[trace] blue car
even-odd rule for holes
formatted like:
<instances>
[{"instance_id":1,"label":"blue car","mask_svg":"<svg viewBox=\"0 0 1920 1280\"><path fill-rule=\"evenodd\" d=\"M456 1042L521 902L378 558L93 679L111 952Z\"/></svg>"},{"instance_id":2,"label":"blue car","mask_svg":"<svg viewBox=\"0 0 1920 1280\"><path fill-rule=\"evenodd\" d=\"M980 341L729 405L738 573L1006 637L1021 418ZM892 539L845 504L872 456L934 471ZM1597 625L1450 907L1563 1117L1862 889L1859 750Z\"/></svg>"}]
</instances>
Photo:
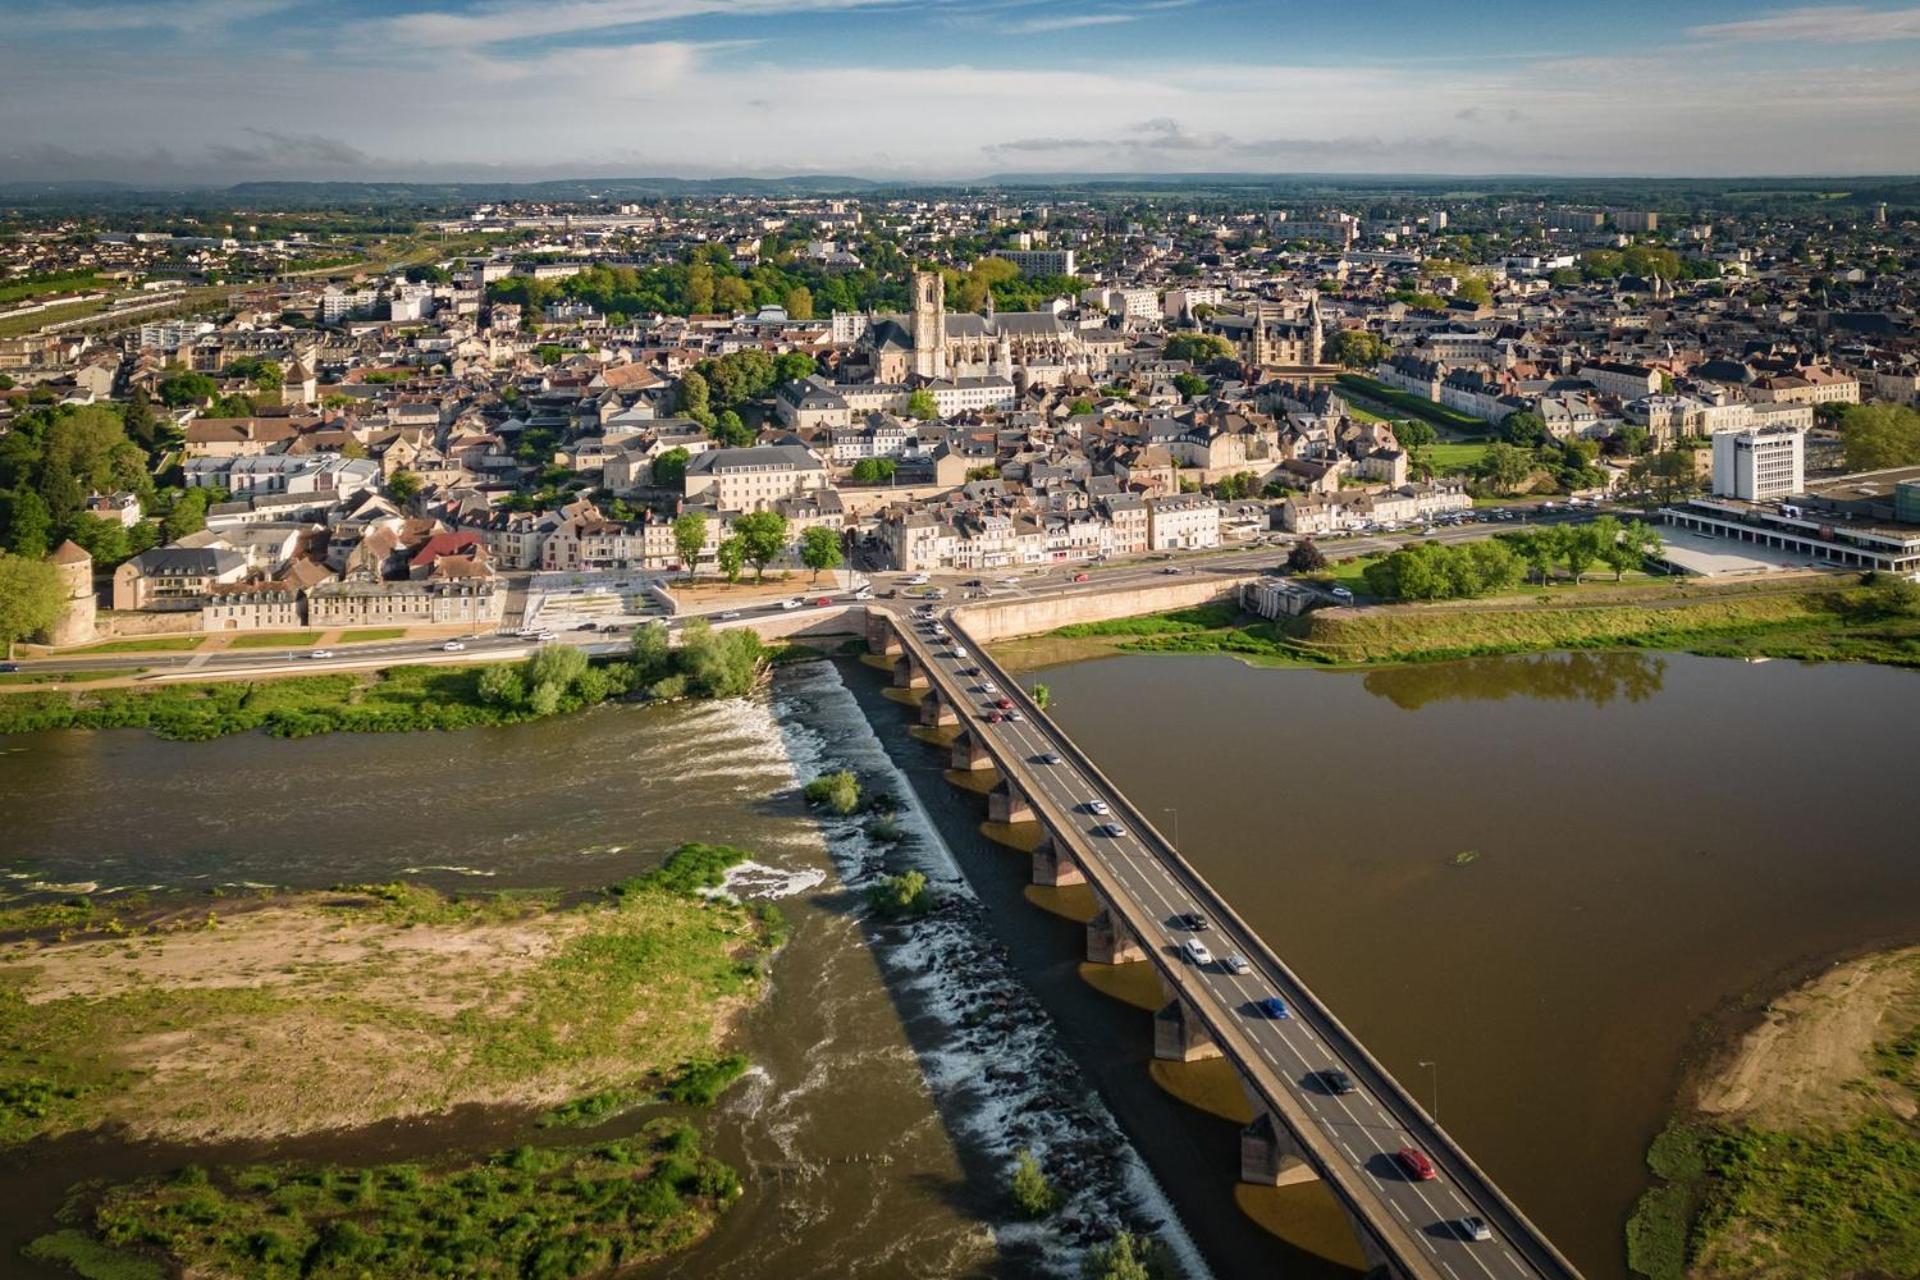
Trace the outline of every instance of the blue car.
<instances>
[{"instance_id":1,"label":"blue car","mask_svg":"<svg viewBox=\"0 0 1920 1280\"><path fill-rule=\"evenodd\" d=\"M1257 1002L1259 1009L1267 1017L1273 1019L1286 1019L1291 1016L1283 1000L1276 996L1269 996Z\"/></svg>"}]
</instances>

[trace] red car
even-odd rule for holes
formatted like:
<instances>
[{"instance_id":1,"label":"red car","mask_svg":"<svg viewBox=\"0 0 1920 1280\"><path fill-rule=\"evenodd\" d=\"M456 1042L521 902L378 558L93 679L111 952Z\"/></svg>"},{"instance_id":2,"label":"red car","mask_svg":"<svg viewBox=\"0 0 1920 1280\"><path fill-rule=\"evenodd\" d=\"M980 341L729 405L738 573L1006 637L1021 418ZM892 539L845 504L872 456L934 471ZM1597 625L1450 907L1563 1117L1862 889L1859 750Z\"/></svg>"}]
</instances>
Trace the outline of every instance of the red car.
<instances>
[{"instance_id":1,"label":"red car","mask_svg":"<svg viewBox=\"0 0 1920 1280\"><path fill-rule=\"evenodd\" d=\"M816 606L823 607L829 606L833 603L830 597L821 596L815 600Z\"/></svg>"},{"instance_id":2,"label":"red car","mask_svg":"<svg viewBox=\"0 0 1920 1280\"><path fill-rule=\"evenodd\" d=\"M999 724L1003 722L1005 717L1001 711L997 710L993 710L988 713L986 718L989 723Z\"/></svg>"},{"instance_id":3,"label":"red car","mask_svg":"<svg viewBox=\"0 0 1920 1280\"><path fill-rule=\"evenodd\" d=\"M1075 583L1085 583L1090 580L1090 576L1086 572L1075 574L1072 580Z\"/></svg>"},{"instance_id":4,"label":"red car","mask_svg":"<svg viewBox=\"0 0 1920 1280\"><path fill-rule=\"evenodd\" d=\"M1002 711L1010 710L1014 707L1014 703L1010 697L1002 696L997 701L995 705Z\"/></svg>"},{"instance_id":5,"label":"red car","mask_svg":"<svg viewBox=\"0 0 1920 1280\"><path fill-rule=\"evenodd\" d=\"M1402 1171L1409 1179L1419 1181L1432 1180L1437 1177L1437 1171L1428 1156L1418 1149L1411 1147L1403 1147L1396 1154L1396 1159Z\"/></svg>"}]
</instances>

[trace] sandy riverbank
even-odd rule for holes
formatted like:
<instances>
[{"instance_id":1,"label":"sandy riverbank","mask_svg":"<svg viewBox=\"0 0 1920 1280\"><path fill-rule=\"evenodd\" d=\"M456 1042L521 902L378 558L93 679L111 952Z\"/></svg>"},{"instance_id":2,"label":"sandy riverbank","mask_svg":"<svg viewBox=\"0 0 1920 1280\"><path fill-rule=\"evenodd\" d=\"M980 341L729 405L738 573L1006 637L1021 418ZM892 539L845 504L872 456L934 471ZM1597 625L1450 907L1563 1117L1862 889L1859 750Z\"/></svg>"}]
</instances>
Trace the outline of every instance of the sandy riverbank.
<instances>
[{"instance_id":1,"label":"sandy riverbank","mask_svg":"<svg viewBox=\"0 0 1920 1280\"><path fill-rule=\"evenodd\" d=\"M451 901L414 888L226 900L36 932L0 945L0 1141L98 1126L140 1137L202 1142L281 1137L437 1113L470 1103L545 1108L600 1091L644 1087L717 1052L735 1017L763 988L759 960L774 941L775 927L747 909L651 885L573 906L502 896Z\"/></svg>"}]
</instances>

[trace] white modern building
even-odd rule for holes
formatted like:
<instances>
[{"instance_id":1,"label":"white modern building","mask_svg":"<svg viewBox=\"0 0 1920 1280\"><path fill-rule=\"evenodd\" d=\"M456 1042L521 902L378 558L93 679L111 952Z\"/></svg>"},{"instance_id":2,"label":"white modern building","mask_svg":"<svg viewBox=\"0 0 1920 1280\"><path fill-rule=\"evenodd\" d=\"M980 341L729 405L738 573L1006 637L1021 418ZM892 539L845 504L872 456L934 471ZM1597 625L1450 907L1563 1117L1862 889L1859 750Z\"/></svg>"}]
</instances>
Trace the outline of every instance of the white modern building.
<instances>
[{"instance_id":1,"label":"white modern building","mask_svg":"<svg viewBox=\"0 0 1920 1280\"><path fill-rule=\"evenodd\" d=\"M1713 494L1755 502L1774 501L1793 496L1804 488L1804 432L1796 429L1767 429L1720 433L1713 435Z\"/></svg>"}]
</instances>

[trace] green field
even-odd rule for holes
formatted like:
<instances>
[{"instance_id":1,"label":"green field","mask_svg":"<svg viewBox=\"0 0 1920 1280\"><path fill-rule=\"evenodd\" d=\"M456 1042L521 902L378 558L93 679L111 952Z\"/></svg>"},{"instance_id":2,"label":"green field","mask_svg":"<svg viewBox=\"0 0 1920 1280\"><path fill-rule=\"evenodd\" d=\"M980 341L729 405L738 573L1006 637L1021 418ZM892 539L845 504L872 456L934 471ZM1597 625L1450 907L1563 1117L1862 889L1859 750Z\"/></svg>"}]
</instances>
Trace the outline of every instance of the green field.
<instances>
[{"instance_id":1,"label":"green field","mask_svg":"<svg viewBox=\"0 0 1920 1280\"><path fill-rule=\"evenodd\" d=\"M60 656L150 652L187 651L197 649L206 637L199 635L174 635L126 639L93 644L76 649L63 651Z\"/></svg>"},{"instance_id":2,"label":"green field","mask_svg":"<svg viewBox=\"0 0 1920 1280\"><path fill-rule=\"evenodd\" d=\"M407 632L407 628L374 628L343 633L340 643L351 644L393 640L403 638Z\"/></svg>"},{"instance_id":3,"label":"green field","mask_svg":"<svg viewBox=\"0 0 1920 1280\"><path fill-rule=\"evenodd\" d=\"M319 631L302 631L304 632L250 633L235 635L228 646L234 649L249 649L311 646L318 641L323 633Z\"/></svg>"},{"instance_id":4,"label":"green field","mask_svg":"<svg viewBox=\"0 0 1920 1280\"><path fill-rule=\"evenodd\" d=\"M1474 442L1439 442L1424 448L1425 456L1431 461L1437 473L1444 475L1468 473L1479 464L1485 453L1487 445Z\"/></svg>"}]
</instances>

